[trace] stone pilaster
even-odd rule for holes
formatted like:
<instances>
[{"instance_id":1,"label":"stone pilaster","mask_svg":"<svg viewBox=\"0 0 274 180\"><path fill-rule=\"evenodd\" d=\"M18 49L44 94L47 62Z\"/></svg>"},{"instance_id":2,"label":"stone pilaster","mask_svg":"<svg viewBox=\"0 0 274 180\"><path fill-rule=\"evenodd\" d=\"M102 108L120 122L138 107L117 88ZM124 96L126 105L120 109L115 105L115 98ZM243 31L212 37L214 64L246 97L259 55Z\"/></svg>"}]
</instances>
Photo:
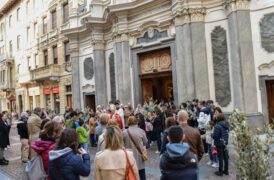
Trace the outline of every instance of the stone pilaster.
<instances>
[{"instance_id":1,"label":"stone pilaster","mask_svg":"<svg viewBox=\"0 0 274 180\"><path fill-rule=\"evenodd\" d=\"M177 71L178 83L178 95L179 103L196 98L207 100L209 97L209 91L208 70L206 55L206 46L205 37L204 20L205 8L185 8L177 7L176 11L173 12L176 29L176 37L177 59L176 63L178 69Z\"/></svg>"},{"instance_id":2,"label":"stone pilaster","mask_svg":"<svg viewBox=\"0 0 274 180\"><path fill-rule=\"evenodd\" d=\"M107 99L106 74L105 55L105 49L104 51L105 44L103 40L102 41L103 37L99 38L95 35L93 35L92 43L93 47L94 61L95 83L95 97L96 105L107 104Z\"/></svg>"},{"instance_id":3,"label":"stone pilaster","mask_svg":"<svg viewBox=\"0 0 274 180\"><path fill-rule=\"evenodd\" d=\"M256 87L255 67L254 58L252 37L250 17L249 6L249 0L227 0L225 5L228 16L228 24L230 39L230 49L232 68L232 78L233 86L234 102L234 106L237 107L246 112L256 112L258 111Z\"/></svg>"},{"instance_id":4,"label":"stone pilaster","mask_svg":"<svg viewBox=\"0 0 274 180\"><path fill-rule=\"evenodd\" d=\"M71 62L72 74L72 95L73 93L72 99L73 105L73 109L81 109L81 98L80 83L80 79L79 62L79 58L78 41L74 39L71 39L70 42L70 46Z\"/></svg>"}]
</instances>

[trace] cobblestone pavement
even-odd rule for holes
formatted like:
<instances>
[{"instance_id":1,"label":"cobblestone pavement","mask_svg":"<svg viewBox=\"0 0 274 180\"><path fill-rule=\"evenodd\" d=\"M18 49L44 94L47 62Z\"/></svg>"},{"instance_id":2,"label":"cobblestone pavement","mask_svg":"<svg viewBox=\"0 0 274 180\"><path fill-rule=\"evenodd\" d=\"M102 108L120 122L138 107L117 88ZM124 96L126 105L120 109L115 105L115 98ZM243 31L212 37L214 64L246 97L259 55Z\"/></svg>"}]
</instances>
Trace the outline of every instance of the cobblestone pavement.
<instances>
[{"instance_id":1,"label":"cobblestone pavement","mask_svg":"<svg viewBox=\"0 0 274 180\"><path fill-rule=\"evenodd\" d=\"M16 180L26 180L26 176L24 172L25 164L22 164L20 159L21 149L20 151L21 146L19 138L15 124L11 129L10 136L11 148L5 151L5 156L10 162L8 166L0 166L0 176L1 180L6 180L2 176L8 177L9 179ZM216 180L220 179L225 180L232 180L236 179L235 174L236 170L232 163L233 158L230 154L230 165L229 170L230 176L224 176L221 178L214 175L214 172L218 169L210 167L206 164L208 161L208 157L206 154L202 160L201 159L200 166L200 180ZM146 174L148 180L160 180L159 159L159 155L154 153L157 148L156 143L148 151L149 157L149 161L146 162ZM81 177L82 180L93 179L94 158L96 153L96 148L89 148L89 153L91 157L91 172L89 177ZM274 172L273 166L274 166L273 159L271 162L272 172Z\"/></svg>"}]
</instances>

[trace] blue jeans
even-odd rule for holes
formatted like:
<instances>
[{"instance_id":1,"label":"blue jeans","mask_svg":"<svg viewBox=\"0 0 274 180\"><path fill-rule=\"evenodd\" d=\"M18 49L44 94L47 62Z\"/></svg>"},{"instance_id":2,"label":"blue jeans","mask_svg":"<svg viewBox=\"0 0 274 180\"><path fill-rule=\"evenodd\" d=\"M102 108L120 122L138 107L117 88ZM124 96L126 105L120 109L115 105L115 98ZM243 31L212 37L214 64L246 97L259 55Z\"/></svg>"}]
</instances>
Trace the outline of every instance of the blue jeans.
<instances>
[{"instance_id":1,"label":"blue jeans","mask_svg":"<svg viewBox=\"0 0 274 180\"><path fill-rule=\"evenodd\" d=\"M82 143L84 144L79 144L79 148L83 148L86 152L88 149L88 143Z\"/></svg>"},{"instance_id":2,"label":"blue jeans","mask_svg":"<svg viewBox=\"0 0 274 180\"><path fill-rule=\"evenodd\" d=\"M95 134L90 134L90 145L93 146L96 144L95 138Z\"/></svg>"},{"instance_id":3,"label":"blue jeans","mask_svg":"<svg viewBox=\"0 0 274 180\"><path fill-rule=\"evenodd\" d=\"M141 169L140 171L139 169L139 176L140 180L146 180L146 178L145 169Z\"/></svg>"},{"instance_id":4,"label":"blue jeans","mask_svg":"<svg viewBox=\"0 0 274 180\"><path fill-rule=\"evenodd\" d=\"M218 159L217 155L212 155L213 148L210 143L209 145L208 143L208 151L210 159L211 162L218 163Z\"/></svg>"}]
</instances>

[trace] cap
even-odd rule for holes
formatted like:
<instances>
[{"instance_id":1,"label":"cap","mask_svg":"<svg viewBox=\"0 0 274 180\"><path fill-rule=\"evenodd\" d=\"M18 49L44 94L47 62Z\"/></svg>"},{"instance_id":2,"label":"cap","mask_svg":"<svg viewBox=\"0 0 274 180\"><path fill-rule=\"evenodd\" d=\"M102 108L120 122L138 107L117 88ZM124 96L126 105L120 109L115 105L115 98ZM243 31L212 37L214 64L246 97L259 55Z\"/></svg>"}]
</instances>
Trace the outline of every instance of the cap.
<instances>
[{"instance_id":1,"label":"cap","mask_svg":"<svg viewBox=\"0 0 274 180\"><path fill-rule=\"evenodd\" d=\"M25 115L22 115L21 118L21 120L26 119L30 118L29 117Z\"/></svg>"}]
</instances>

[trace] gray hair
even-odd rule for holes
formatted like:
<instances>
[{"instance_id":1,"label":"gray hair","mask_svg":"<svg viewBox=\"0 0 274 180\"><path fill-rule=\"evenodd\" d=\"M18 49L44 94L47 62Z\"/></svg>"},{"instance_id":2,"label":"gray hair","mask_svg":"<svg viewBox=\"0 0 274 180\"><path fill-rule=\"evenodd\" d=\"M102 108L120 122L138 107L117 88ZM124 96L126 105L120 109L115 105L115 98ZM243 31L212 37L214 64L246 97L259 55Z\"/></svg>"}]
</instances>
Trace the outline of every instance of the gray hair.
<instances>
[{"instance_id":1,"label":"gray hair","mask_svg":"<svg viewBox=\"0 0 274 180\"><path fill-rule=\"evenodd\" d=\"M178 117L179 121L186 122L189 118L188 112L185 110L181 110L180 112L179 110Z\"/></svg>"},{"instance_id":2,"label":"gray hair","mask_svg":"<svg viewBox=\"0 0 274 180\"><path fill-rule=\"evenodd\" d=\"M62 123L62 118L59 116L55 116L53 119L53 121L60 123Z\"/></svg>"},{"instance_id":3,"label":"gray hair","mask_svg":"<svg viewBox=\"0 0 274 180\"><path fill-rule=\"evenodd\" d=\"M34 114L39 115L39 113L43 110L39 107L36 107L33 111Z\"/></svg>"}]
</instances>

